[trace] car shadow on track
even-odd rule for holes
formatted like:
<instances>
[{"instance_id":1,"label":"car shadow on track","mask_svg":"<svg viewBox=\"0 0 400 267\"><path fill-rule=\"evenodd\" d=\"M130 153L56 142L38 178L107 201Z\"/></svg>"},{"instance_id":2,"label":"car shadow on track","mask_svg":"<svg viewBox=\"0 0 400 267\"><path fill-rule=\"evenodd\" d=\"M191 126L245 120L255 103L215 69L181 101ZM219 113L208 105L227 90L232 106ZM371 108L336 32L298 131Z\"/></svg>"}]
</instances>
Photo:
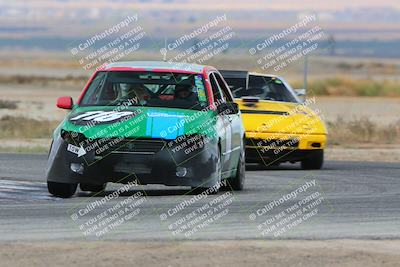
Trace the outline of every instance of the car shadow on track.
<instances>
[{"instance_id":1,"label":"car shadow on track","mask_svg":"<svg viewBox=\"0 0 400 267\"><path fill-rule=\"evenodd\" d=\"M267 166L269 165L253 164L246 164L246 171L260 171L283 170L288 170L297 171L302 170L299 164L282 164L278 166L277 165L273 165Z\"/></svg>"},{"instance_id":2,"label":"car shadow on track","mask_svg":"<svg viewBox=\"0 0 400 267\"><path fill-rule=\"evenodd\" d=\"M148 189L141 187L144 189L133 189L126 192L123 192L119 194L119 196L128 197L133 196L139 192L142 192L144 196L176 196L191 195L195 195L196 193L190 189L173 189L175 188L167 189ZM113 190L114 189L106 189L108 190L102 192L96 193L85 192L81 191L77 193L78 198L79 197L104 197L108 195L112 194L117 191L117 189Z\"/></svg>"}]
</instances>

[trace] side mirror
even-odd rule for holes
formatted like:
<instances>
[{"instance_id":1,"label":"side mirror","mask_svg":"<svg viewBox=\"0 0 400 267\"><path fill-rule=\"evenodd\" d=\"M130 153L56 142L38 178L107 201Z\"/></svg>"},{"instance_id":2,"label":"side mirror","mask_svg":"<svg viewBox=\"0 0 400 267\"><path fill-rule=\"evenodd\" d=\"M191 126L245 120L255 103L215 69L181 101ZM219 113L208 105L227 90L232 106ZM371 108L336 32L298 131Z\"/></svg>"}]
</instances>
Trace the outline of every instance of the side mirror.
<instances>
[{"instance_id":1,"label":"side mirror","mask_svg":"<svg viewBox=\"0 0 400 267\"><path fill-rule=\"evenodd\" d=\"M64 97L59 97L57 101L57 107L63 109L72 109L73 103L73 101L71 97L67 96L62 96Z\"/></svg>"},{"instance_id":2,"label":"side mirror","mask_svg":"<svg viewBox=\"0 0 400 267\"><path fill-rule=\"evenodd\" d=\"M306 95L306 89L294 89L294 90L297 95L298 96L302 97Z\"/></svg>"},{"instance_id":3,"label":"side mirror","mask_svg":"<svg viewBox=\"0 0 400 267\"><path fill-rule=\"evenodd\" d=\"M219 114L230 115L239 113L239 107L237 103L233 102L226 102L224 103L220 103L217 108L217 110Z\"/></svg>"}]
</instances>

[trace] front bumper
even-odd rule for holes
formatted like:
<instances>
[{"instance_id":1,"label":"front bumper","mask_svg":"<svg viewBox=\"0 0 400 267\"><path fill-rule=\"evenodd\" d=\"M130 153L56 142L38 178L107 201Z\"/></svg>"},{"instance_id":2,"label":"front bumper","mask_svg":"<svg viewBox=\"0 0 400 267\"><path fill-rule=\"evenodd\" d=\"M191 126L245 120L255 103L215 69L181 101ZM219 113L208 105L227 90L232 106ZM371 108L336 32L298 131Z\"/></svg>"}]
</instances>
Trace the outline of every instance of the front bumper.
<instances>
[{"instance_id":1,"label":"front bumper","mask_svg":"<svg viewBox=\"0 0 400 267\"><path fill-rule=\"evenodd\" d=\"M217 159L217 144L213 140L194 150L189 151L187 147L181 149L174 143L173 145L161 140L164 144L161 149L156 151L149 145L149 151L142 147L140 151L123 151L115 150L104 153L99 153L94 149L89 151L83 156L79 157L75 154L67 150L68 143L61 138L57 138L54 142L49 155L46 174L48 181L64 183L83 183L100 184L108 182L124 183L136 181L140 184L160 184L174 186L211 187L219 182L216 167Z\"/></svg>"},{"instance_id":2,"label":"front bumper","mask_svg":"<svg viewBox=\"0 0 400 267\"><path fill-rule=\"evenodd\" d=\"M326 134L296 134L274 133L262 133L246 132L246 162L273 162L275 163L289 161L296 162L313 156L316 152L325 148L327 140Z\"/></svg>"},{"instance_id":3,"label":"front bumper","mask_svg":"<svg viewBox=\"0 0 400 267\"><path fill-rule=\"evenodd\" d=\"M264 152L258 149L246 148L246 163L261 163L269 165L273 165L277 163L286 162L297 162L317 155L319 150L279 150L279 154L272 151Z\"/></svg>"}]
</instances>

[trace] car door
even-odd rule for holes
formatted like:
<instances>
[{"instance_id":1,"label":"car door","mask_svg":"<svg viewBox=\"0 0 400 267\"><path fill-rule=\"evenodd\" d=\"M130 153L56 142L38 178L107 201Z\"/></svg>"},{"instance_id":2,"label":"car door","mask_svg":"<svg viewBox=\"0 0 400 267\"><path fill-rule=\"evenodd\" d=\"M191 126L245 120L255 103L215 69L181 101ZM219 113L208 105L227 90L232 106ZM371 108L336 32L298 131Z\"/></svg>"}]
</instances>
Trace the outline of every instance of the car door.
<instances>
[{"instance_id":1,"label":"car door","mask_svg":"<svg viewBox=\"0 0 400 267\"><path fill-rule=\"evenodd\" d=\"M218 114L218 117L216 125L217 129L216 129L221 138L221 157L222 169L223 173L230 170L230 152L232 143L231 136L231 123L228 116L222 114ZM225 102L220 88L214 75L214 73L210 73L209 77L211 86L213 91L214 103L220 103Z\"/></svg>"},{"instance_id":2,"label":"car door","mask_svg":"<svg viewBox=\"0 0 400 267\"><path fill-rule=\"evenodd\" d=\"M237 162L239 158L242 144L243 127L241 118L239 112L235 113L226 115L229 123L229 128L231 133L230 142L231 140L230 149L225 153L229 154L230 165L230 169L235 169L237 166ZM232 103L232 106L235 105L233 97L226 83L222 77L219 73L214 73L217 82L221 91L223 99L228 103Z\"/></svg>"}]
</instances>

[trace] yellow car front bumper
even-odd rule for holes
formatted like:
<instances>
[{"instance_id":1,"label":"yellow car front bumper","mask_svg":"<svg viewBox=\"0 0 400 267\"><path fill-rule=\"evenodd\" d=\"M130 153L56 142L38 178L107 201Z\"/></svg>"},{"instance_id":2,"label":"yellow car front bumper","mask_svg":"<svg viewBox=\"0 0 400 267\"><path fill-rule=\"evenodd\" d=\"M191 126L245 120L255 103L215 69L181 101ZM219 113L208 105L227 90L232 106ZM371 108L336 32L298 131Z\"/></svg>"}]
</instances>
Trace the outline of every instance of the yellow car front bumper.
<instances>
[{"instance_id":1,"label":"yellow car front bumper","mask_svg":"<svg viewBox=\"0 0 400 267\"><path fill-rule=\"evenodd\" d=\"M246 143L246 148L258 148L262 149L273 148L271 149L282 147L290 141L293 140L295 141L290 143L285 147L283 148L287 149L312 150L317 149L324 149L326 145L327 139L327 134L298 134L276 133L268 133L250 132L246 132L246 139L251 142ZM282 140L275 142L273 140ZM294 145L295 142L298 145Z\"/></svg>"},{"instance_id":2,"label":"yellow car front bumper","mask_svg":"<svg viewBox=\"0 0 400 267\"><path fill-rule=\"evenodd\" d=\"M296 162L313 156L317 152L325 148L327 140L327 134L298 134L276 133L264 133L246 132L246 162L283 162L287 161Z\"/></svg>"}]
</instances>

